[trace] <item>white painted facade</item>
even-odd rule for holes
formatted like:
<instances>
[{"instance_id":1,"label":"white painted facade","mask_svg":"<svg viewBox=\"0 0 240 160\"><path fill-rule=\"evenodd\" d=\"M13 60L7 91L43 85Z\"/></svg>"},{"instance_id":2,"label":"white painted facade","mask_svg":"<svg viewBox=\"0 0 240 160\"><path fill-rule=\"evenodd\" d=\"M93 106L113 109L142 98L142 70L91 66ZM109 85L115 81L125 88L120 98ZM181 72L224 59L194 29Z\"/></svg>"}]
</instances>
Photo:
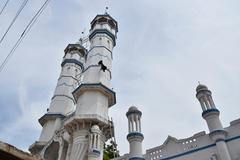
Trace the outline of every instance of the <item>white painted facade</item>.
<instances>
[{"instance_id":1,"label":"white painted facade","mask_svg":"<svg viewBox=\"0 0 240 160\"><path fill-rule=\"evenodd\" d=\"M204 85L200 85L196 89L197 93L196 96L199 101L203 111L202 116L204 120L206 120L209 130L208 134L204 131L197 133L190 137L183 139L179 139L169 136L162 145L153 148L147 149L145 154L142 155L145 160L240 160L240 119L235 120L231 122L229 126L224 129L219 118L220 113L217 109L212 98L212 94L210 90ZM133 156L131 150L132 150L132 146L131 142L129 143L130 149L129 153L114 159L117 160L125 160L132 159L132 157L137 157L136 160L140 160L138 153ZM135 145L136 148L142 145L138 144L139 145ZM133 127L129 124L130 127L129 130Z\"/></svg>"},{"instance_id":2,"label":"white painted facade","mask_svg":"<svg viewBox=\"0 0 240 160\"><path fill-rule=\"evenodd\" d=\"M99 160L103 158L103 146L105 142L113 136L113 124L108 117L108 109L116 103L115 93L111 87L112 50L114 49L118 28L117 23L109 14L105 13L106 14L96 16L91 23L91 29L88 37L90 46L89 49L84 48L81 41L75 44L69 44L65 50L65 54L61 65L62 69L58 80L57 85L48 110L46 114L39 119L39 121L43 128L39 140L32 144L29 149L33 154L38 156L44 160Z\"/></svg>"}]
</instances>

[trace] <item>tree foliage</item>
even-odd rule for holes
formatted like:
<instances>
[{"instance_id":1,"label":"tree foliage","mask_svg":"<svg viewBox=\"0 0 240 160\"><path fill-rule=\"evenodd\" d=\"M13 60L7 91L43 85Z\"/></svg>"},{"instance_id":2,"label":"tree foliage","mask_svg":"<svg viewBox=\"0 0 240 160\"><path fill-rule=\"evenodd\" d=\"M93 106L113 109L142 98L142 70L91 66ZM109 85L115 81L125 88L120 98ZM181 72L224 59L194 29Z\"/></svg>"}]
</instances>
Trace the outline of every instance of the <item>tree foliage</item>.
<instances>
[{"instance_id":1,"label":"tree foliage","mask_svg":"<svg viewBox=\"0 0 240 160\"><path fill-rule=\"evenodd\" d=\"M118 145L116 144L112 141L110 141L110 144L106 144L105 142L104 147L104 151L102 152L104 152L103 156L103 160L109 160L114 158L119 157L119 152L116 147Z\"/></svg>"}]
</instances>

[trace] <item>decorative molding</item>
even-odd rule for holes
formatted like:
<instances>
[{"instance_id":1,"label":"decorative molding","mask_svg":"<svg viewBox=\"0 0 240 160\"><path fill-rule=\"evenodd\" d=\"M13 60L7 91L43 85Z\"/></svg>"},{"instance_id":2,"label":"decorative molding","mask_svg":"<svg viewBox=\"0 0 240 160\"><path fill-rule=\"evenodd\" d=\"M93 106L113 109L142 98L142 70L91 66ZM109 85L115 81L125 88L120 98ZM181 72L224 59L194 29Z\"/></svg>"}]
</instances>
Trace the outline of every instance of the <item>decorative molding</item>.
<instances>
[{"instance_id":1,"label":"decorative molding","mask_svg":"<svg viewBox=\"0 0 240 160\"><path fill-rule=\"evenodd\" d=\"M92 31L89 36L89 39L91 39L97 34L105 34L109 36L113 41L113 46L117 45L116 44L116 39L115 35L106 29L96 29Z\"/></svg>"},{"instance_id":2,"label":"decorative molding","mask_svg":"<svg viewBox=\"0 0 240 160\"><path fill-rule=\"evenodd\" d=\"M91 58L95 56L105 57L106 58L110 61L112 60L107 56L106 55L102 55L99 53L95 53L97 54L90 55L89 58Z\"/></svg>"},{"instance_id":3,"label":"decorative molding","mask_svg":"<svg viewBox=\"0 0 240 160\"><path fill-rule=\"evenodd\" d=\"M88 55L94 48L102 48L100 47L104 48L110 52L111 56L111 58L113 58L112 53L112 51L105 46L99 45L101 46L94 46L88 51Z\"/></svg>"},{"instance_id":4,"label":"decorative molding","mask_svg":"<svg viewBox=\"0 0 240 160\"><path fill-rule=\"evenodd\" d=\"M64 59L62 63L61 64L62 68L66 63L73 63L81 67L82 70L84 70L84 67L83 63L75 59Z\"/></svg>"},{"instance_id":5,"label":"decorative molding","mask_svg":"<svg viewBox=\"0 0 240 160\"><path fill-rule=\"evenodd\" d=\"M127 135L127 139L134 138L139 138L143 139L144 137L142 133L138 132L132 132Z\"/></svg>"},{"instance_id":6,"label":"decorative molding","mask_svg":"<svg viewBox=\"0 0 240 160\"><path fill-rule=\"evenodd\" d=\"M115 103L116 105L116 96L115 92L107 87L101 83L84 83L86 84L81 84L78 88L73 91L73 95L75 99L76 103L78 98L83 92L88 91L98 91L102 93L103 94L108 97L108 101L109 105L108 107L110 107L114 105Z\"/></svg>"},{"instance_id":7,"label":"decorative molding","mask_svg":"<svg viewBox=\"0 0 240 160\"><path fill-rule=\"evenodd\" d=\"M89 65L82 73L86 72L86 71L92 67L100 67L100 65ZM110 78L112 78L111 71L108 69L105 70L108 71L110 75Z\"/></svg>"},{"instance_id":8,"label":"decorative molding","mask_svg":"<svg viewBox=\"0 0 240 160\"><path fill-rule=\"evenodd\" d=\"M64 119L65 117L63 114L59 113L48 113L46 114L40 118L39 118L38 122L39 120L39 122L42 126L49 120L53 120L57 118Z\"/></svg>"},{"instance_id":9,"label":"decorative molding","mask_svg":"<svg viewBox=\"0 0 240 160\"><path fill-rule=\"evenodd\" d=\"M146 160L142 157L132 157L130 158L128 159L130 160Z\"/></svg>"},{"instance_id":10,"label":"decorative molding","mask_svg":"<svg viewBox=\"0 0 240 160\"><path fill-rule=\"evenodd\" d=\"M61 94L57 94L53 96L51 100L53 100L55 97L60 96L66 97L72 100L74 104L75 102L74 98L71 97L66 95Z\"/></svg>"},{"instance_id":11,"label":"decorative molding","mask_svg":"<svg viewBox=\"0 0 240 160\"><path fill-rule=\"evenodd\" d=\"M210 114L214 114L214 113L219 115L220 111L218 109L214 108L210 109L209 109L202 112L202 116L203 118Z\"/></svg>"},{"instance_id":12,"label":"decorative molding","mask_svg":"<svg viewBox=\"0 0 240 160\"><path fill-rule=\"evenodd\" d=\"M74 88L75 85L74 84L72 85L68 85L68 84L64 82L62 83L57 85L56 87L63 86L63 85L68 87L72 87L74 90L75 86Z\"/></svg>"},{"instance_id":13,"label":"decorative molding","mask_svg":"<svg viewBox=\"0 0 240 160\"><path fill-rule=\"evenodd\" d=\"M87 52L87 49L81 45L79 44L68 44L68 45L65 49L65 51L64 49L65 54L74 50L76 50L80 52L80 54L81 52L83 57Z\"/></svg>"},{"instance_id":14,"label":"decorative molding","mask_svg":"<svg viewBox=\"0 0 240 160\"><path fill-rule=\"evenodd\" d=\"M214 130L209 133L210 137L212 134L220 133L224 133L225 135L227 133L226 130L222 129L216 129L218 130Z\"/></svg>"},{"instance_id":15,"label":"decorative molding","mask_svg":"<svg viewBox=\"0 0 240 160\"><path fill-rule=\"evenodd\" d=\"M59 80L64 77L68 77L73 79L78 82L79 80L76 78L72 76L66 75L59 75L61 76L57 79Z\"/></svg>"},{"instance_id":16,"label":"decorative molding","mask_svg":"<svg viewBox=\"0 0 240 160\"><path fill-rule=\"evenodd\" d=\"M134 110L132 111L128 111L126 114L126 116L128 116L132 114L137 114L141 116L142 114L142 112L138 110Z\"/></svg>"},{"instance_id":17,"label":"decorative molding","mask_svg":"<svg viewBox=\"0 0 240 160\"><path fill-rule=\"evenodd\" d=\"M113 23L116 23L116 31L118 31L117 22L117 21L108 14L100 14L102 15L99 14L96 16L95 17L91 22L90 24L93 25L97 18L100 17L108 17L115 22Z\"/></svg>"}]
</instances>

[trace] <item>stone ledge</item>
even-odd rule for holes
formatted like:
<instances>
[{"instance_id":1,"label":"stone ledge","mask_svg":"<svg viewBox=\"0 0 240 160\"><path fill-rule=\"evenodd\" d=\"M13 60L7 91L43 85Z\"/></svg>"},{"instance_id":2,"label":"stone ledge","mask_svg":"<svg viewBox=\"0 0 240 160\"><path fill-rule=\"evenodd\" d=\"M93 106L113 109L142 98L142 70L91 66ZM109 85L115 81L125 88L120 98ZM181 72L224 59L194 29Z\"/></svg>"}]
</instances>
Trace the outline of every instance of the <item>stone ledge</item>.
<instances>
[{"instance_id":1,"label":"stone ledge","mask_svg":"<svg viewBox=\"0 0 240 160\"><path fill-rule=\"evenodd\" d=\"M14 160L40 160L37 157L29 153L23 151L11 145L0 141L0 154L1 160L11 160L9 159Z\"/></svg>"}]
</instances>

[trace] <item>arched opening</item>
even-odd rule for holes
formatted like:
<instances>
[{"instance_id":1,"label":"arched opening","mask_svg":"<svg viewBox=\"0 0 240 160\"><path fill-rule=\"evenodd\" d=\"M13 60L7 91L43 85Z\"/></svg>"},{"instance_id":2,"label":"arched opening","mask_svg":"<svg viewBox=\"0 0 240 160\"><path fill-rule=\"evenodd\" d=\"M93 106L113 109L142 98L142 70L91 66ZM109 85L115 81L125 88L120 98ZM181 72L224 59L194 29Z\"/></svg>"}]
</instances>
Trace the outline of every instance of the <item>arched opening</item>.
<instances>
[{"instance_id":1,"label":"arched opening","mask_svg":"<svg viewBox=\"0 0 240 160\"><path fill-rule=\"evenodd\" d=\"M59 147L60 146L58 142L54 142L54 140L47 148L44 153L44 159L47 160L56 160L58 159L58 155Z\"/></svg>"}]
</instances>

